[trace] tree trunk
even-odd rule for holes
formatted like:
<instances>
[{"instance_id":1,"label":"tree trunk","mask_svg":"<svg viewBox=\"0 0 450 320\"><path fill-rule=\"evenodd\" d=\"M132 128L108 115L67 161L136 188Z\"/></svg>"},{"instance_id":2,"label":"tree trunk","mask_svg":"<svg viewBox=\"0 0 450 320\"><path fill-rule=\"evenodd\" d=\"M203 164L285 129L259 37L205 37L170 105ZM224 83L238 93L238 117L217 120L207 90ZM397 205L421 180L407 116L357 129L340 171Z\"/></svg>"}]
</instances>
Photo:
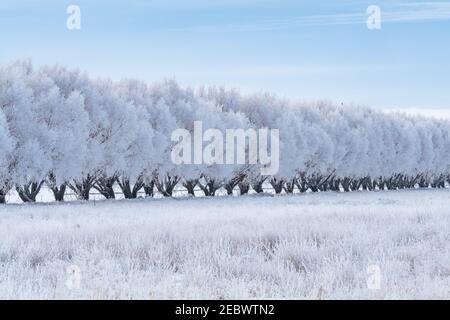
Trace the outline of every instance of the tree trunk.
<instances>
[{"instance_id":1,"label":"tree trunk","mask_svg":"<svg viewBox=\"0 0 450 320\"><path fill-rule=\"evenodd\" d=\"M342 179L342 186L344 190L344 192L350 192L350 185L351 181L350 178L345 177L345 178Z\"/></svg>"},{"instance_id":2,"label":"tree trunk","mask_svg":"<svg viewBox=\"0 0 450 320\"><path fill-rule=\"evenodd\" d=\"M56 178L54 174L50 173L47 178L46 183L49 188L52 192L56 201L60 202L64 201L64 197L66 189L66 183L62 183L62 184L58 186L56 182Z\"/></svg>"},{"instance_id":3,"label":"tree trunk","mask_svg":"<svg viewBox=\"0 0 450 320\"><path fill-rule=\"evenodd\" d=\"M189 195L196 197L195 196L195 188L198 183L198 180L196 179L192 179L194 180L185 180L187 181L183 182L183 186L187 189Z\"/></svg>"},{"instance_id":4,"label":"tree trunk","mask_svg":"<svg viewBox=\"0 0 450 320\"><path fill-rule=\"evenodd\" d=\"M295 178L295 183L297 187L298 188L300 193L304 193L307 191L308 187L306 178L304 173L300 173L296 180Z\"/></svg>"},{"instance_id":5,"label":"tree trunk","mask_svg":"<svg viewBox=\"0 0 450 320\"><path fill-rule=\"evenodd\" d=\"M350 182L351 188L354 191L359 191L360 187L361 187L362 181L361 179L352 179L351 184Z\"/></svg>"},{"instance_id":6,"label":"tree trunk","mask_svg":"<svg viewBox=\"0 0 450 320\"><path fill-rule=\"evenodd\" d=\"M284 184L284 180L282 179L278 179L274 177L269 180L271 181L269 181L274 190L276 194L280 194L282 192Z\"/></svg>"},{"instance_id":7,"label":"tree trunk","mask_svg":"<svg viewBox=\"0 0 450 320\"><path fill-rule=\"evenodd\" d=\"M258 193L262 193L264 192L263 185L267 178L261 178L257 180L252 182L252 187L254 191Z\"/></svg>"},{"instance_id":8,"label":"tree trunk","mask_svg":"<svg viewBox=\"0 0 450 320\"><path fill-rule=\"evenodd\" d=\"M8 193L3 190L0 190L0 204L5 204L6 202L6 195Z\"/></svg>"},{"instance_id":9,"label":"tree trunk","mask_svg":"<svg viewBox=\"0 0 450 320\"><path fill-rule=\"evenodd\" d=\"M137 197L139 190L141 190L144 185L144 183L143 178L139 177L136 181L132 188L130 182L131 181L127 178L120 177L122 178L117 178L117 182L123 193L125 198L128 199L133 199L137 198Z\"/></svg>"},{"instance_id":10,"label":"tree trunk","mask_svg":"<svg viewBox=\"0 0 450 320\"><path fill-rule=\"evenodd\" d=\"M6 202L6 196L11 189L11 186L8 181L6 181L0 185L0 204L5 204Z\"/></svg>"},{"instance_id":11,"label":"tree trunk","mask_svg":"<svg viewBox=\"0 0 450 320\"><path fill-rule=\"evenodd\" d=\"M111 177L102 177L98 179L97 180L93 186L93 188L97 190L100 193L107 199L115 199L114 184L116 180L115 176Z\"/></svg>"},{"instance_id":12,"label":"tree trunk","mask_svg":"<svg viewBox=\"0 0 450 320\"><path fill-rule=\"evenodd\" d=\"M238 186L240 190L240 195L243 195L248 194L250 187L250 183L249 185L248 181L243 181L239 183Z\"/></svg>"},{"instance_id":13,"label":"tree trunk","mask_svg":"<svg viewBox=\"0 0 450 320\"><path fill-rule=\"evenodd\" d=\"M227 195L233 195L234 187L233 185L227 183L224 187L227 193Z\"/></svg>"},{"instance_id":14,"label":"tree trunk","mask_svg":"<svg viewBox=\"0 0 450 320\"><path fill-rule=\"evenodd\" d=\"M68 184L69 188L73 190L76 194L79 200L89 200L89 194L96 180L95 175L92 175L88 174L87 176L80 181L75 179L70 183Z\"/></svg>"},{"instance_id":15,"label":"tree trunk","mask_svg":"<svg viewBox=\"0 0 450 320\"><path fill-rule=\"evenodd\" d=\"M285 192L291 194L294 192L295 186L295 178L291 179L291 180L286 182L283 188L284 188Z\"/></svg>"},{"instance_id":16,"label":"tree trunk","mask_svg":"<svg viewBox=\"0 0 450 320\"><path fill-rule=\"evenodd\" d=\"M326 176L315 174L311 175L307 180L308 187L310 188L312 192L318 192L319 190L323 190L323 185L328 183L330 180L334 175L334 171L327 176Z\"/></svg>"},{"instance_id":17,"label":"tree trunk","mask_svg":"<svg viewBox=\"0 0 450 320\"><path fill-rule=\"evenodd\" d=\"M155 196L154 195L154 189L155 183L154 179L153 179L148 182L144 183L144 189L146 196L151 197Z\"/></svg>"},{"instance_id":18,"label":"tree trunk","mask_svg":"<svg viewBox=\"0 0 450 320\"><path fill-rule=\"evenodd\" d=\"M365 177L367 178L363 178L361 182L362 188L363 190L368 191L372 191L372 187L373 185L370 179L370 177Z\"/></svg>"},{"instance_id":19,"label":"tree trunk","mask_svg":"<svg viewBox=\"0 0 450 320\"><path fill-rule=\"evenodd\" d=\"M66 189L66 184L63 184L58 187L56 186L50 187L51 191L52 190L55 200L56 201L60 202L64 201L64 197Z\"/></svg>"},{"instance_id":20,"label":"tree trunk","mask_svg":"<svg viewBox=\"0 0 450 320\"><path fill-rule=\"evenodd\" d=\"M19 196L23 202L34 202L36 201L36 197L40 190L44 182L45 181L42 181L38 183L36 182L31 182L25 185L20 186L16 186L16 191L18 192Z\"/></svg>"},{"instance_id":21,"label":"tree trunk","mask_svg":"<svg viewBox=\"0 0 450 320\"><path fill-rule=\"evenodd\" d=\"M167 175L161 182L159 179L155 179L155 184L159 192L165 197L171 197L173 194L173 190L180 180L179 176L174 176L174 177Z\"/></svg>"},{"instance_id":22,"label":"tree trunk","mask_svg":"<svg viewBox=\"0 0 450 320\"><path fill-rule=\"evenodd\" d=\"M220 183L216 182L216 180L214 179L205 178L206 182L206 183L204 186L200 181L198 184L201 190L204 192L205 196L209 196L214 197L216 193L217 190L220 189L221 185Z\"/></svg>"},{"instance_id":23,"label":"tree trunk","mask_svg":"<svg viewBox=\"0 0 450 320\"><path fill-rule=\"evenodd\" d=\"M340 191L340 179L338 178L331 178L329 184L329 189L333 191L338 192Z\"/></svg>"},{"instance_id":24,"label":"tree trunk","mask_svg":"<svg viewBox=\"0 0 450 320\"><path fill-rule=\"evenodd\" d=\"M226 186L224 186L226 190L228 195L233 195L233 191L235 187L239 185L239 183L245 179L246 175L242 173L238 173L240 174L237 174L224 185Z\"/></svg>"}]
</instances>

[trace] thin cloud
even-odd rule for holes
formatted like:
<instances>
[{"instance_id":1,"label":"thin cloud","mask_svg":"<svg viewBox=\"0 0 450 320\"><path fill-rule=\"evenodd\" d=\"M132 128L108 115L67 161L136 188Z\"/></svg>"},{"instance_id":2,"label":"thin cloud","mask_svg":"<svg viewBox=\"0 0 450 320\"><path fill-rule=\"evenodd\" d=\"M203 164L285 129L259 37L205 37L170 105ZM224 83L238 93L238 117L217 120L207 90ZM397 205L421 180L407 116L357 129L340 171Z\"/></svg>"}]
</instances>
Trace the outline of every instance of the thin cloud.
<instances>
[{"instance_id":1,"label":"thin cloud","mask_svg":"<svg viewBox=\"0 0 450 320\"><path fill-rule=\"evenodd\" d=\"M417 3L402 4L398 5L398 10L388 11L382 14L382 19L386 22L391 22L426 21L450 20L450 2L431 2L427 3L421 2Z\"/></svg>"},{"instance_id":2,"label":"thin cloud","mask_svg":"<svg viewBox=\"0 0 450 320\"><path fill-rule=\"evenodd\" d=\"M289 19L277 20L268 20L259 22L244 24L233 24L212 26L212 25L192 27L187 29L194 31L213 32L227 31L232 32L255 31L264 31L288 29L293 29L302 27L342 25L365 24L369 15L364 10L363 12L344 13L324 15L316 15L302 16ZM450 2L412 2L410 3L403 3L397 4L387 3L380 5L381 11L381 19L382 23L420 22L450 20Z\"/></svg>"}]
</instances>

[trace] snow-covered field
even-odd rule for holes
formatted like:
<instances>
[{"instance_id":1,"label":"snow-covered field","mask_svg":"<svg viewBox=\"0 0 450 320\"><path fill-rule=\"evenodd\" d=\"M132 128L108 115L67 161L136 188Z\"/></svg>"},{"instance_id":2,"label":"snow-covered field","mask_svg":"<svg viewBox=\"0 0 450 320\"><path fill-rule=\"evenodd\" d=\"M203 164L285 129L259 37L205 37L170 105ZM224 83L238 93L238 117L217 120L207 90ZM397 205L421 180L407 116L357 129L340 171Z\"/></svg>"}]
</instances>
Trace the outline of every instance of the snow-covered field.
<instances>
[{"instance_id":1,"label":"snow-covered field","mask_svg":"<svg viewBox=\"0 0 450 320\"><path fill-rule=\"evenodd\" d=\"M288 298L299 299L382 298L450 298L450 190L416 190L414 191L330 193L281 196L254 196L187 199L152 199L80 202L60 204L11 204L0 206L0 298L139 299L208 298ZM376 289L378 278L381 285Z\"/></svg>"}]
</instances>

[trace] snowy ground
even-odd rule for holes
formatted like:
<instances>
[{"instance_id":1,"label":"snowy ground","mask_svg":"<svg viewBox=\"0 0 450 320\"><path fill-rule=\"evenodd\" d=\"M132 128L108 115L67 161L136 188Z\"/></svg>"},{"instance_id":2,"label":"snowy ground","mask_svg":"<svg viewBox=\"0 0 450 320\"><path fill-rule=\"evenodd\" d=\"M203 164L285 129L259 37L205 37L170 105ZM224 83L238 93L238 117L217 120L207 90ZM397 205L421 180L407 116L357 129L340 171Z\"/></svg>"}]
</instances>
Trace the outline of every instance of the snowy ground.
<instances>
[{"instance_id":1,"label":"snowy ground","mask_svg":"<svg viewBox=\"0 0 450 320\"><path fill-rule=\"evenodd\" d=\"M450 190L416 190L411 191L335 193L277 196L222 197L214 199L153 199L82 202L59 204L11 204L0 206L0 298L89 298L125 299L218 298L232 299L249 298L337 299L344 298L441 298L450 299ZM380 289L373 288L377 267L380 272Z\"/></svg>"}]
</instances>

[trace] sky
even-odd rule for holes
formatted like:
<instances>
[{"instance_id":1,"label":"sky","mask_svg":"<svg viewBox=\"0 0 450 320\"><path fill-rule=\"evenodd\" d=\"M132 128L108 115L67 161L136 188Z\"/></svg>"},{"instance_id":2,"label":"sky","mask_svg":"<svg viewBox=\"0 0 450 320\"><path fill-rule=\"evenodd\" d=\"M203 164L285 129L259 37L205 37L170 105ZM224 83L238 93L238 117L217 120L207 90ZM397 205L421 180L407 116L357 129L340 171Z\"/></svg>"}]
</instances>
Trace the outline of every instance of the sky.
<instances>
[{"instance_id":1,"label":"sky","mask_svg":"<svg viewBox=\"0 0 450 320\"><path fill-rule=\"evenodd\" d=\"M92 75L116 79L135 78L151 82L173 77L184 86L219 85L239 89L244 92L269 91L286 98L303 101L328 100L344 104L357 104L380 108L403 109L450 109L450 1L362 1L340 0L311 1L293 0L130 0L126 1L58 0L1 0L0 5L0 63L4 64L20 59L31 59L36 66L47 64L59 64L79 69ZM81 30L68 30L66 23L70 15L66 12L68 5L78 5L81 11ZM366 22L369 16L366 9L371 5L379 6L381 13L381 29L369 29Z\"/></svg>"}]
</instances>

